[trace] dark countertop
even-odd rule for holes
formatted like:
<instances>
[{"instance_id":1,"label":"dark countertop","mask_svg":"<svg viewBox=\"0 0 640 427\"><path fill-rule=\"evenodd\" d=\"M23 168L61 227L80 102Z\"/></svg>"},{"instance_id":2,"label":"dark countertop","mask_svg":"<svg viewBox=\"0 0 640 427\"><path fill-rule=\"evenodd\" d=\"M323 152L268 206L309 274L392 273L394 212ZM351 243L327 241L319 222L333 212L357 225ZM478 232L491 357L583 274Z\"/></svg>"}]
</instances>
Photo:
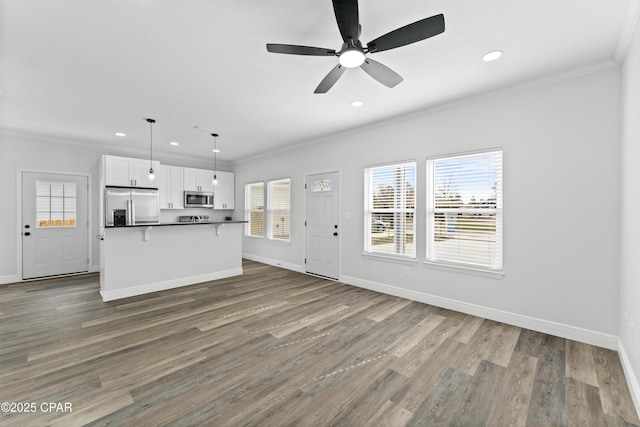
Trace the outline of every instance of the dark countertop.
<instances>
[{"instance_id":1,"label":"dark countertop","mask_svg":"<svg viewBox=\"0 0 640 427\"><path fill-rule=\"evenodd\" d=\"M154 224L139 224L123 226L106 226L103 228L108 229L145 227L169 226L173 226L180 225L178 226L189 225L208 225L231 224L241 224L248 223L248 221L237 221L233 220L231 221L216 221L194 222L169 222Z\"/></svg>"}]
</instances>

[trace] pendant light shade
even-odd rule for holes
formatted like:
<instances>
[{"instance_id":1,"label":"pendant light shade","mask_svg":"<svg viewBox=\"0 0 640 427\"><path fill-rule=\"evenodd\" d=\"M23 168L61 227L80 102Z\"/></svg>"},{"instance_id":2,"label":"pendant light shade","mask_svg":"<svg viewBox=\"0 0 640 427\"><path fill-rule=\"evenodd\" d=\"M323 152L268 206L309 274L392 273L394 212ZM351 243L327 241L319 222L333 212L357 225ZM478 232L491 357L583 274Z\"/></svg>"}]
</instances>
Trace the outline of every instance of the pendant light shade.
<instances>
[{"instance_id":1,"label":"pendant light shade","mask_svg":"<svg viewBox=\"0 0 640 427\"><path fill-rule=\"evenodd\" d=\"M153 181L155 178L155 176L153 168L153 145L152 128L152 124L156 122L154 119L149 118L145 119L149 124L150 126L150 167L148 176L149 180Z\"/></svg>"},{"instance_id":2,"label":"pendant light shade","mask_svg":"<svg viewBox=\"0 0 640 427\"><path fill-rule=\"evenodd\" d=\"M217 152L219 151L217 148L217 140L218 134L214 133L210 135L214 137L214 146L213 150L214 154L214 176L212 182L213 186L217 186L218 185L217 174Z\"/></svg>"}]
</instances>

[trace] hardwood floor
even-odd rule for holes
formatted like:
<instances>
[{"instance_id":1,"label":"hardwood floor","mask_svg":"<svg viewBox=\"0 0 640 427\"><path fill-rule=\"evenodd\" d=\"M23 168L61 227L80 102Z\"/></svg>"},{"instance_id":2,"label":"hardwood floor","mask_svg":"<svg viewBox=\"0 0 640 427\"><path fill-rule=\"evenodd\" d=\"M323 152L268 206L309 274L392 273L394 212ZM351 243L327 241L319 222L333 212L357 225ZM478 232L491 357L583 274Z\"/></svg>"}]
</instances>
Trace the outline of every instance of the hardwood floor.
<instances>
[{"instance_id":1,"label":"hardwood floor","mask_svg":"<svg viewBox=\"0 0 640 427\"><path fill-rule=\"evenodd\" d=\"M38 425L305 426L636 426L640 426L616 352L269 266L245 260L242 276L106 303L101 302L97 274L0 286L0 402L34 403L31 413L0 413L0 425ZM65 402L71 405L71 412L63 410Z\"/></svg>"}]
</instances>

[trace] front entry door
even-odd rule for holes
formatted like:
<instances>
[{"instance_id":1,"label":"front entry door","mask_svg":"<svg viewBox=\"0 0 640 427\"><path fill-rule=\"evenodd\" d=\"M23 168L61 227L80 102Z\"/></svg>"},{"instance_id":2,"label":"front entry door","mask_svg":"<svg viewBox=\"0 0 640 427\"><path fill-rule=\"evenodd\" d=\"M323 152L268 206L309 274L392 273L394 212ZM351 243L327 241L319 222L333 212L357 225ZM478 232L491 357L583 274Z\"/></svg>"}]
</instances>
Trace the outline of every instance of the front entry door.
<instances>
[{"instance_id":1,"label":"front entry door","mask_svg":"<svg viewBox=\"0 0 640 427\"><path fill-rule=\"evenodd\" d=\"M335 279L339 279L339 237L340 233L339 226L339 172L307 176L305 184L306 214L306 226L305 247L306 251L305 266L306 272Z\"/></svg>"},{"instance_id":2,"label":"front entry door","mask_svg":"<svg viewBox=\"0 0 640 427\"><path fill-rule=\"evenodd\" d=\"M23 279L28 279L83 272L88 272L88 227L87 210L88 176L22 172L22 247Z\"/></svg>"}]
</instances>

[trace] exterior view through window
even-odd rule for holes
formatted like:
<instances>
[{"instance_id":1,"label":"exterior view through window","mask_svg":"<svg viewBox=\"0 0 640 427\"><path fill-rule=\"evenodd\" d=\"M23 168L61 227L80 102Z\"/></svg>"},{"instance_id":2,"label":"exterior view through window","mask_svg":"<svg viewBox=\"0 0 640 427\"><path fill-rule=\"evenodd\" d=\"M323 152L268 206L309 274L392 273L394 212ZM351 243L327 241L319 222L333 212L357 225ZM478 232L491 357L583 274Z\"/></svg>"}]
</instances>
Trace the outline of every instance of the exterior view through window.
<instances>
[{"instance_id":1,"label":"exterior view through window","mask_svg":"<svg viewBox=\"0 0 640 427\"><path fill-rule=\"evenodd\" d=\"M415 190L416 162L411 162L365 168L365 175L365 253L395 256L406 258L416 258L414 217L415 211Z\"/></svg>"},{"instance_id":2,"label":"exterior view through window","mask_svg":"<svg viewBox=\"0 0 640 427\"><path fill-rule=\"evenodd\" d=\"M291 179L282 179L280 180L270 181L268 185L268 194L267 198L268 202L269 220L269 238L275 240L290 241L290 189Z\"/></svg>"},{"instance_id":3,"label":"exterior view through window","mask_svg":"<svg viewBox=\"0 0 640 427\"><path fill-rule=\"evenodd\" d=\"M67 182L45 181L38 180L36 183L37 215L36 228L51 228L76 227L77 194L75 182Z\"/></svg>"},{"instance_id":4,"label":"exterior view through window","mask_svg":"<svg viewBox=\"0 0 640 427\"><path fill-rule=\"evenodd\" d=\"M248 222L245 227L245 235L255 237L264 237L265 230L264 189L264 182L245 184L245 218Z\"/></svg>"},{"instance_id":5,"label":"exterior view through window","mask_svg":"<svg viewBox=\"0 0 640 427\"><path fill-rule=\"evenodd\" d=\"M502 150L493 150L484 152L433 158L427 159L427 262L502 273L502 207L503 203L502 162Z\"/></svg>"}]
</instances>

